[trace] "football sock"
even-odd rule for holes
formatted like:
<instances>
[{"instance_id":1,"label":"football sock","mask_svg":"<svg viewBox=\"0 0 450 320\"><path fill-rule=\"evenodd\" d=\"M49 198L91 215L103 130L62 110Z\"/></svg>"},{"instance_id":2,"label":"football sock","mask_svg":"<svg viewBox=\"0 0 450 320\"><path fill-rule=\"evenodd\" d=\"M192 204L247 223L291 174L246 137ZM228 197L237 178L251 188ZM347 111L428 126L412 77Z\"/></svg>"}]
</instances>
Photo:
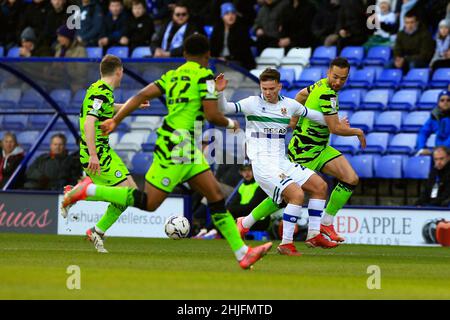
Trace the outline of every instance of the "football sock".
<instances>
[{"instance_id":1,"label":"football sock","mask_svg":"<svg viewBox=\"0 0 450 320\"><path fill-rule=\"evenodd\" d=\"M103 234L113 225L124 211L125 211L127 207L123 206L119 206L113 203L110 203L108 207L106 212L98 222L96 225L96 230L99 230Z\"/></svg>"},{"instance_id":2,"label":"football sock","mask_svg":"<svg viewBox=\"0 0 450 320\"><path fill-rule=\"evenodd\" d=\"M95 194L87 194L91 197L93 196L99 201L104 201L109 202L115 204L119 207L124 207L133 206L142 210L146 210L147 206L147 197L146 193L136 189L127 187L114 187L95 185ZM89 188L93 185L90 185L87 191L90 192Z\"/></svg>"},{"instance_id":3,"label":"football sock","mask_svg":"<svg viewBox=\"0 0 450 320\"><path fill-rule=\"evenodd\" d=\"M356 186L351 185L341 181L340 180L333 190L329 199L328 205L325 207L325 212L330 215L335 216L339 210L343 208L343 206L347 203L353 192Z\"/></svg>"},{"instance_id":4,"label":"football sock","mask_svg":"<svg viewBox=\"0 0 450 320\"><path fill-rule=\"evenodd\" d=\"M211 212L212 220L214 224L227 241L235 255L238 260L242 260L246 253L247 253L248 247L246 246L241 238L235 222L231 214L226 210L225 206L225 202L226 201L222 200L217 202L211 203L208 204Z\"/></svg>"},{"instance_id":5,"label":"football sock","mask_svg":"<svg viewBox=\"0 0 450 320\"><path fill-rule=\"evenodd\" d=\"M323 210L325 206L326 200L316 199L310 199L308 205L308 213L309 217L308 232L307 238L309 239L316 236L316 235L320 233L320 229L321 217Z\"/></svg>"},{"instance_id":6,"label":"football sock","mask_svg":"<svg viewBox=\"0 0 450 320\"><path fill-rule=\"evenodd\" d=\"M302 207L297 205L292 204L288 204L286 208L284 210L282 224L283 222L283 232L281 245L291 243L293 242L294 233L298 218L302 215L301 214Z\"/></svg>"},{"instance_id":7,"label":"football sock","mask_svg":"<svg viewBox=\"0 0 450 320\"><path fill-rule=\"evenodd\" d=\"M270 197L268 197L260 203L257 207L252 210L249 216L251 215L253 219L249 218L248 221L246 216L243 221L243 226L246 228L250 228L254 225L253 224L277 211L280 208L272 200ZM251 224L249 224L253 221L255 221Z\"/></svg>"},{"instance_id":8,"label":"football sock","mask_svg":"<svg viewBox=\"0 0 450 320\"><path fill-rule=\"evenodd\" d=\"M334 216L332 215L330 215L325 212L324 212L321 220L321 224L326 225L324 226L329 226L333 224L334 222Z\"/></svg>"},{"instance_id":9,"label":"football sock","mask_svg":"<svg viewBox=\"0 0 450 320\"><path fill-rule=\"evenodd\" d=\"M257 221L253 216L252 214L248 214L242 221L242 224L244 228L250 229Z\"/></svg>"}]
</instances>

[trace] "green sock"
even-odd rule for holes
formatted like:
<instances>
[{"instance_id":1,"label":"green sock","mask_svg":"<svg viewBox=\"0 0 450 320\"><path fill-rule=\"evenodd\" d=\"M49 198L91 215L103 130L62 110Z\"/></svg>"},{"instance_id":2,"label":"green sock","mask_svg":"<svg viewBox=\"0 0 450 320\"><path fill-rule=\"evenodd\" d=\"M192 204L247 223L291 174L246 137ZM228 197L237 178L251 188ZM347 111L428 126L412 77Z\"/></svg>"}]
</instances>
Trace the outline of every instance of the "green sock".
<instances>
[{"instance_id":1,"label":"green sock","mask_svg":"<svg viewBox=\"0 0 450 320\"><path fill-rule=\"evenodd\" d=\"M212 214L212 220L214 224L225 238L234 252L242 248L245 244L241 238L235 222L232 216L229 212L224 213L216 213Z\"/></svg>"},{"instance_id":2,"label":"green sock","mask_svg":"<svg viewBox=\"0 0 450 320\"><path fill-rule=\"evenodd\" d=\"M84 200L87 201L103 201L100 199L96 196L89 196Z\"/></svg>"},{"instance_id":3,"label":"green sock","mask_svg":"<svg viewBox=\"0 0 450 320\"><path fill-rule=\"evenodd\" d=\"M108 207L106 212L98 222L96 226L96 228L100 229L104 233L115 223L120 216L126 209L127 207L123 206L119 206L115 204L111 203Z\"/></svg>"},{"instance_id":4,"label":"green sock","mask_svg":"<svg viewBox=\"0 0 450 320\"><path fill-rule=\"evenodd\" d=\"M104 201L112 203L117 205L126 207L130 206L134 206L134 202L133 193L135 189L126 187L112 187L96 185L95 198L99 201Z\"/></svg>"},{"instance_id":5,"label":"green sock","mask_svg":"<svg viewBox=\"0 0 450 320\"><path fill-rule=\"evenodd\" d=\"M332 192L327 205L325 209L325 212L330 215L335 216L339 210L343 208L343 206L347 203L353 192L356 186L353 186L343 182L339 182L336 186Z\"/></svg>"},{"instance_id":6,"label":"green sock","mask_svg":"<svg viewBox=\"0 0 450 320\"><path fill-rule=\"evenodd\" d=\"M261 202L258 206L251 211L251 214L256 221L258 221L270 215L278 210L279 208L272 200L269 196L266 199Z\"/></svg>"}]
</instances>

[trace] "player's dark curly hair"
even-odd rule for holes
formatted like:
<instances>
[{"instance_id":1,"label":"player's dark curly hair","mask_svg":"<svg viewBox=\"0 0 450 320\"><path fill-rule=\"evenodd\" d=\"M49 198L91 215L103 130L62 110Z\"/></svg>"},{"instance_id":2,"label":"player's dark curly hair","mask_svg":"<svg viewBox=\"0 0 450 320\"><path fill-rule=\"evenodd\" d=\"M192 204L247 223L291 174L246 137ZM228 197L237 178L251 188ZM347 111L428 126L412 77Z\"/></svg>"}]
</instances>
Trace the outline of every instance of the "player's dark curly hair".
<instances>
[{"instance_id":1,"label":"player's dark curly hair","mask_svg":"<svg viewBox=\"0 0 450 320\"><path fill-rule=\"evenodd\" d=\"M345 68L350 69L350 65L347 59L342 57L337 57L331 61L330 65L330 69L334 66L336 66L340 68Z\"/></svg>"}]
</instances>

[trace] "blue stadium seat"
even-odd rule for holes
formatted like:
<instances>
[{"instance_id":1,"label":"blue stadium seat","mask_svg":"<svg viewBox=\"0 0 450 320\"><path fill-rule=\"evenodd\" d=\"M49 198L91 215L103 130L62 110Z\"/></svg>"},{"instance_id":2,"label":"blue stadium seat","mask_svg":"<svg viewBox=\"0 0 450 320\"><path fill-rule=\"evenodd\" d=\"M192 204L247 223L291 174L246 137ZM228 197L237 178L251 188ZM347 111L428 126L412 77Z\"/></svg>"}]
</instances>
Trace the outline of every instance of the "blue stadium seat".
<instances>
[{"instance_id":1,"label":"blue stadium seat","mask_svg":"<svg viewBox=\"0 0 450 320\"><path fill-rule=\"evenodd\" d=\"M420 95L420 91L413 89L404 89L396 92L395 93L392 98L389 104L388 103L388 108L391 110L404 110L408 111L414 109L415 109L416 103Z\"/></svg>"},{"instance_id":2,"label":"blue stadium seat","mask_svg":"<svg viewBox=\"0 0 450 320\"><path fill-rule=\"evenodd\" d=\"M128 58L129 52L129 48L125 46L115 46L108 48L107 53L107 54L111 54L116 56L120 58Z\"/></svg>"},{"instance_id":3,"label":"blue stadium seat","mask_svg":"<svg viewBox=\"0 0 450 320\"><path fill-rule=\"evenodd\" d=\"M123 89L120 88L116 88L114 91L114 100L119 103L124 103L125 101L123 99Z\"/></svg>"},{"instance_id":4,"label":"blue stadium seat","mask_svg":"<svg viewBox=\"0 0 450 320\"><path fill-rule=\"evenodd\" d=\"M157 138L157 133L152 131L144 143L142 145L142 150L145 152L153 152Z\"/></svg>"},{"instance_id":5,"label":"blue stadium seat","mask_svg":"<svg viewBox=\"0 0 450 320\"><path fill-rule=\"evenodd\" d=\"M371 111L358 111L353 114L349 120L350 120L350 125L353 127L359 128L363 130L364 132L368 132L372 131L374 123L375 117L375 112Z\"/></svg>"},{"instance_id":6,"label":"blue stadium seat","mask_svg":"<svg viewBox=\"0 0 450 320\"><path fill-rule=\"evenodd\" d=\"M426 142L426 147L429 148L434 148L436 145L436 134L431 134L428 138Z\"/></svg>"},{"instance_id":7,"label":"blue stadium seat","mask_svg":"<svg viewBox=\"0 0 450 320\"><path fill-rule=\"evenodd\" d=\"M359 149L360 145L358 138L355 136L336 136L334 139L333 143L333 147L342 152L345 153L355 154Z\"/></svg>"},{"instance_id":8,"label":"blue stadium seat","mask_svg":"<svg viewBox=\"0 0 450 320\"><path fill-rule=\"evenodd\" d=\"M415 156L410 158L406 161L404 173L404 178L417 179L428 179L431 167L432 162L430 156Z\"/></svg>"},{"instance_id":9,"label":"blue stadium seat","mask_svg":"<svg viewBox=\"0 0 450 320\"><path fill-rule=\"evenodd\" d=\"M15 108L18 104L20 100L21 96L21 90L16 88L12 88L10 89L2 89L0 92L0 108L6 109L10 108L11 109Z\"/></svg>"},{"instance_id":10,"label":"blue stadium seat","mask_svg":"<svg viewBox=\"0 0 450 320\"><path fill-rule=\"evenodd\" d=\"M41 130L45 128L45 127L50 121L52 117L51 115L30 115L30 119L29 120L31 129L36 130Z\"/></svg>"},{"instance_id":11,"label":"blue stadium seat","mask_svg":"<svg viewBox=\"0 0 450 320\"><path fill-rule=\"evenodd\" d=\"M283 87L287 89L290 88L293 83L295 79L295 70L291 68L281 68L278 70L280 73L280 82L282 83Z\"/></svg>"},{"instance_id":12,"label":"blue stadium seat","mask_svg":"<svg viewBox=\"0 0 450 320\"><path fill-rule=\"evenodd\" d=\"M0 57L4 57L4 47L2 46L0 46Z\"/></svg>"},{"instance_id":13,"label":"blue stadium seat","mask_svg":"<svg viewBox=\"0 0 450 320\"><path fill-rule=\"evenodd\" d=\"M399 69L383 69L379 77L375 82L374 87L379 88L397 88L402 78L402 71Z\"/></svg>"},{"instance_id":14,"label":"blue stadium seat","mask_svg":"<svg viewBox=\"0 0 450 320\"><path fill-rule=\"evenodd\" d=\"M375 121L374 129L375 131L395 133L399 132L401 128L402 121L402 117L403 115L401 111L386 111L378 115Z\"/></svg>"},{"instance_id":15,"label":"blue stadium seat","mask_svg":"<svg viewBox=\"0 0 450 320\"><path fill-rule=\"evenodd\" d=\"M364 91L365 90L357 89L345 89L340 92L338 97L339 101L339 108L345 110L353 110L358 109L361 102Z\"/></svg>"},{"instance_id":16,"label":"blue stadium seat","mask_svg":"<svg viewBox=\"0 0 450 320\"><path fill-rule=\"evenodd\" d=\"M428 119L430 117L430 113L427 111L415 111L407 114L403 121L402 128L401 128L403 132L419 132L422 127Z\"/></svg>"},{"instance_id":17,"label":"blue stadium seat","mask_svg":"<svg viewBox=\"0 0 450 320\"><path fill-rule=\"evenodd\" d=\"M440 88L445 89L449 86L450 82L450 68L440 68L435 71L430 82L430 87L435 88Z\"/></svg>"},{"instance_id":18,"label":"blue stadium seat","mask_svg":"<svg viewBox=\"0 0 450 320\"><path fill-rule=\"evenodd\" d=\"M8 50L7 57L12 58L19 58L20 56L20 47L16 47L18 46L14 47L13 47Z\"/></svg>"},{"instance_id":19,"label":"blue stadium seat","mask_svg":"<svg viewBox=\"0 0 450 320\"><path fill-rule=\"evenodd\" d=\"M375 178L392 179L401 179L403 176L403 163L405 160L405 156L399 155L386 155L388 156L383 156L378 159L375 163Z\"/></svg>"},{"instance_id":20,"label":"blue stadium seat","mask_svg":"<svg viewBox=\"0 0 450 320\"><path fill-rule=\"evenodd\" d=\"M133 170L132 169L133 174L144 175L146 174L152 163L153 159L153 153L149 153L139 152L134 155L134 156L132 160L132 164Z\"/></svg>"},{"instance_id":21,"label":"blue stadium seat","mask_svg":"<svg viewBox=\"0 0 450 320\"><path fill-rule=\"evenodd\" d=\"M204 31L207 37L210 38L212 34L214 27L211 25L205 25L204 27Z\"/></svg>"},{"instance_id":22,"label":"blue stadium seat","mask_svg":"<svg viewBox=\"0 0 450 320\"><path fill-rule=\"evenodd\" d=\"M38 92L33 89L29 89L23 93L22 97L19 103L20 107L23 108L34 109L38 109L42 107L44 103L44 98Z\"/></svg>"},{"instance_id":23,"label":"blue stadium seat","mask_svg":"<svg viewBox=\"0 0 450 320\"><path fill-rule=\"evenodd\" d=\"M299 88L304 88L315 83L316 81L320 80L323 76L323 69L319 67L312 67L308 68L305 68L301 73L299 78L294 81L294 85Z\"/></svg>"},{"instance_id":24,"label":"blue stadium seat","mask_svg":"<svg viewBox=\"0 0 450 320\"><path fill-rule=\"evenodd\" d=\"M145 70L142 75L142 78L148 82L150 83L157 80L161 77L161 74L159 70L152 68L151 69Z\"/></svg>"},{"instance_id":25,"label":"blue stadium seat","mask_svg":"<svg viewBox=\"0 0 450 320\"><path fill-rule=\"evenodd\" d=\"M63 120L61 117L60 117L51 129L55 131L60 130L64 131L64 130L68 131L69 129L67 125ZM72 122L72 123L76 129L79 129L79 116L77 115L69 115L68 117L70 122Z\"/></svg>"},{"instance_id":26,"label":"blue stadium seat","mask_svg":"<svg viewBox=\"0 0 450 320\"><path fill-rule=\"evenodd\" d=\"M363 63L365 65L371 65L384 66L390 61L392 49L390 47L386 46L377 46L369 49L367 56L364 60Z\"/></svg>"},{"instance_id":27,"label":"blue stadium seat","mask_svg":"<svg viewBox=\"0 0 450 320\"><path fill-rule=\"evenodd\" d=\"M297 89L292 89L287 91L286 91L284 95L290 98L295 99L296 94L300 91Z\"/></svg>"},{"instance_id":28,"label":"blue stadium seat","mask_svg":"<svg viewBox=\"0 0 450 320\"><path fill-rule=\"evenodd\" d=\"M348 81L348 86L353 88L357 87L358 88L370 88L372 87L375 80L375 69L371 68L363 68L365 69L357 70L353 72L353 76Z\"/></svg>"},{"instance_id":29,"label":"blue stadium seat","mask_svg":"<svg viewBox=\"0 0 450 320\"><path fill-rule=\"evenodd\" d=\"M364 154L366 155L356 155L349 159L349 161L355 171L360 178L373 178L374 174L374 155L368 154Z\"/></svg>"},{"instance_id":30,"label":"blue stadium seat","mask_svg":"<svg viewBox=\"0 0 450 320\"><path fill-rule=\"evenodd\" d=\"M85 89L81 89L77 91L73 97L70 106L70 110L78 111L81 109L86 92L86 90Z\"/></svg>"},{"instance_id":31,"label":"blue stadium seat","mask_svg":"<svg viewBox=\"0 0 450 320\"><path fill-rule=\"evenodd\" d=\"M364 48L361 46L347 46L341 51L340 56L345 58L348 60L351 65L355 65L358 66L362 63L364 56Z\"/></svg>"},{"instance_id":32,"label":"blue stadium seat","mask_svg":"<svg viewBox=\"0 0 450 320\"><path fill-rule=\"evenodd\" d=\"M419 100L416 104L417 108L420 110L430 110L437 106L438 102L438 97L440 93L443 90L439 89L431 89L423 92Z\"/></svg>"},{"instance_id":33,"label":"blue stadium seat","mask_svg":"<svg viewBox=\"0 0 450 320\"><path fill-rule=\"evenodd\" d=\"M20 146L26 151L28 151L32 145L36 142L38 137L40 133L39 131L25 131L17 134L17 139Z\"/></svg>"},{"instance_id":34,"label":"blue stadium seat","mask_svg":"<svg viewBox=\"0 0 450 320\"><path fill-rule=\"evenodd\" d=\"M313 65L323 65L328 66L331 61L332 60L336 57L337 51L336 47L334 46L330 46L328 47L324 46L320 46L315 49L311 58L310 59L310 64Z\"/></svg>"},{"instance_id":35,"label":"blue stadium seat","mask_svg":"<svg viewBox=\"0 0 450 320\"><path fill-rule=\"evenodd\" d=\"M389 142L390 136L390 134L386 132L371 132L366 137L366 139L367 147L361 151L365 152L363 153L372 153L381 154L385 153Z\"/></svg>"},{"instance_id":36,"label":"blue stadium seat","mask_svg":"<svg viewBox=\"0 0 450 320\"><path fill-rule=\"evenodd\" d=\"M391 153L406 154L410 154L414 153L416 145L417 138L417 134L411 133L399 133L394 136L390 142L388 148L388 152Z\"/></svg>"},{"instance_id":37,"label":"blue stadium seat","mask_svg":"<svg viewBox=\"0 0 450 320\"><path fill-rule=\"evenodd\" d=\"M28 122L28 116L24 115L5 115L3 118L1 129L4 130L21 131L27 128Z\"/></svg>"},{"instance_id":38,"label":"blue stadium seat","mask_svg":"<svg viewBox=\"0 0 450 320\"><path fill-rule=\"evenodd\" d=\"M344 118L345 116L349 121L350 119L353 114L353 112L349 110L339 110L338 114L340 119Z\"/></svg>"},{"instance_id":39,"label":"blue stadium seat","mask_svg":"<svg viewBox=\"0 0 450 320\"><path fill-rule=\"evenodd\" d=\"M54 89L50 94L51 98L64 110L66 110L70 105L71 95L71 91L67 89Z\"/></svg>"},{"instance_id":40,"label":"blue stadium seat","mask_svg":"<svg viewBox=\"0 0 450 320\"><path fill-rule=\"evenodd\" d=\"M140 91L137 89L125 89L123 90L122 91L122 101L124 102L128 100L130 98L138 93ZM153 103L153 102L154 101L150 102Z\"/></svg>"},{"instance_id":41,"label":"blue stadium seat","mask_svg":"<svg viewBox=\"0 0 450 320\"><path fill-rule=\"evenodd\" d=\"M135 47L131 55L131 58L140 58L151 57L152 53L151 52L150 47Z\"/></svg>"},{"instance_id":42,"label":"blue stadium seat","mask_svg":"<svg viewBox=\"0 0 450 320\"><path fill-rule=\"evenodd\" d=\"M86 47L87 57L90 58L102 58L103 54L103 48L99 47Z\"/></svg>"},{"instance_id":43,"label":"blue stadium seat","mask_svg":"<svg viewBox=\"0 0 450 320\"><path fill-rule=\"evenodd\" d=\"M375 89L367 92L365 96L361 105L361 109L370 110L385 110L392 96L392 90L386 89Z\"/></svg>"},{"instance_id":44,"label":"blue stadium seat","mask_svg":"<svg viewBox=\"0 0 450 320\"><path fill-rule=\"evenodd\" d=\"M428 86L429 74L429 69L425 68L416 68L410 70L403 79L401 83L400 84L401 87L415 88L419 87L423 89L424 88Z\"/></svg>"}]
</instances>

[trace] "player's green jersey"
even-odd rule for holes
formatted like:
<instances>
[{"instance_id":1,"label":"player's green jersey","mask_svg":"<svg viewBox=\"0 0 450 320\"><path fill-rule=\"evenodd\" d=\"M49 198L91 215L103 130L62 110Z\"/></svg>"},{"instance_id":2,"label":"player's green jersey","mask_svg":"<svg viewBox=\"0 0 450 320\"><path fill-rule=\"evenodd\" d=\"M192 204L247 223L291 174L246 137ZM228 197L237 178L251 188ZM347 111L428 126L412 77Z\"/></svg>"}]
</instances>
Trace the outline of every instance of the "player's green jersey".
<instances>
[{"instance_id":1,"label":"player's green jersey","mask_svg":"<svg viewBox=\"0 0 450 320\"><path fill-rule=\"evenodd\" d=\"M193 135L196 122L204 123L204 113L202 103L205 100L217 100L218 98L215 88L214 76L212 71L193 61L189 61L174 70L170 70L159 79L155 83L165 95L168 114L164 119L163 126L157 130L158 138L155 149L155 154L162 164L173 164L171 156L172 150L183 141L190 140L189 144L194 148L194 142ZM195 153L192 148L190 154L179 154L180 157L187 157L192 162ZM184 130L187 135L174 134L175 129L179 131Z\"/></svg>"},{"instance_id":2,"label":"player's green jersey","mask_svg":"<svg viewBox=\"0 0 450 320\"><path fill-rule=\"evenodd\" d=\"M102 80L99 80L92 84L88 89L85 96L80 114L80 131L81 135L80 148L80 153L88 154L88 150L86 142L86 136L84 126L86 119L88 115L96 117L99 120L95 122L96 129L96 135L95 139L96 143L96 147L99 159L102 158L102 154L109 151L110 149L108 136L103 136L100 127L101 122L112 118L114 114L114 102L113 89Z\"/></svg>"},{"instance_id":3,"label":"player's green jersey","mask_svg":"<svg viewBox=\"0 0 450 320\"><path fill-rule=\"evenodd\" d=\"M288 154L291 161L299 163L305 163L316 159L327 146L329 142L330 133L328 127L317 123L306 118L301 118L293 134L293 136L289 144ZM309 94L305 106L310 109L319 111L326 115L338 114L338 99L337 94L328 84L327 78L323 78L307 88Z\"/></svg>"}]
</instances>

